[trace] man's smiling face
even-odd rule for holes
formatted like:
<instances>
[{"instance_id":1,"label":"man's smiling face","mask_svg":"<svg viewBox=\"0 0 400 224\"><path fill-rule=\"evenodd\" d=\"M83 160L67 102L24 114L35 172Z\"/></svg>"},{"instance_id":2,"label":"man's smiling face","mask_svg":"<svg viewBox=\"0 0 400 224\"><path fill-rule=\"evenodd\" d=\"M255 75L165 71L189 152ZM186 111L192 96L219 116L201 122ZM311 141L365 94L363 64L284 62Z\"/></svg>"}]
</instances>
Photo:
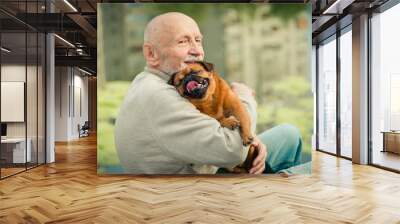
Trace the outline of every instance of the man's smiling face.
<instances>
[{"instance_id":1,"label":"man's smiling face","mask_svg":"<svg viewBox=\"0 0 400 224\"><path fill-rule=\"evenodd\" d=\"M204 56L204 52L202 44L202 36L199 29L197 25L194 21L188 21L180 20L170 31L170 35L164 36L165 40L161 41L162 45L160 48L160 69L168 74L172 74L182 69L186 66L185 61L199 61L203 60Z\"/></svg>"},{"instance_id":2,"label":"man's smiling face","mask_svg":"<svg viewBox=\"0 0 400 224\"><path fill-rule=\"evenodd\" d=\"M202 44L202 35L195 21L189 17L185 15L177 13L170 13L162 16L162 18L156 18L149 30L151 31L148 38L154 51L155 56L153 61L150 61L150 66L166 73L171 74L175 73L186 67L186 62L191 61L202 61L204 58L204 52ZM148 64L149 66L149 59Z\"/></svg>"}]
</instances>

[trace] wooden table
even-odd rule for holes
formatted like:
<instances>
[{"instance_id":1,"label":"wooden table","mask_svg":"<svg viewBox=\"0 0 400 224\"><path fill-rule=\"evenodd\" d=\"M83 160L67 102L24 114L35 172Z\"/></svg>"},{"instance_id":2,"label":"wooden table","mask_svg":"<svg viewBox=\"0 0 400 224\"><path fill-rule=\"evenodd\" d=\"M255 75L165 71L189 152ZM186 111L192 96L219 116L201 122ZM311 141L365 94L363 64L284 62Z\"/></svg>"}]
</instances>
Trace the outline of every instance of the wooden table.
<instances>
[{"instance_id":1,"label":"wooden table","mask_svg":"<svg viewBox=\"0 0 400 224\"><path fill-rule=\"evenodd\" d=\"M4 159L6 163L16 163L14 164L21 163L30 162L31 160L31 146L32 142L30 138L26 139L27 143L26 151L25 148L25 138L4 138L6 139L1 139L2 151L2 159Z\"/></svg>"},{"instance_id":2,"label":"wooden table","mask_svg":"<svg viewBox=\"0 0 400 224\"><path fill-rule=\"evenodd\" d=\"M381 152L390 152L398 154L400 154L400 131L384 131L380 133L383 133L383 151Z\"/></svg>"}]
</instances>

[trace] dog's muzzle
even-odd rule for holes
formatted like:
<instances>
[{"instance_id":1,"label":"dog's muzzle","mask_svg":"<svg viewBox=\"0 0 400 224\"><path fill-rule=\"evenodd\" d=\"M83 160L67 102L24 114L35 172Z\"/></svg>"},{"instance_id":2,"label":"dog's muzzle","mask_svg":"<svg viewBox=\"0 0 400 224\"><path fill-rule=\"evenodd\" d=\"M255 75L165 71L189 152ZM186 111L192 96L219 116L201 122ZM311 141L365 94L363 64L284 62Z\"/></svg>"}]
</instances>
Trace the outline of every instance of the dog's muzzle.
<instances>
[{"instance_id":1,"label":"dog's muzzle","mask_svg":"<svg viewBox=\"0 0 400 224\"><path fill-rule=\"evenodd\" d=\"M193 98L199 99L203 97L207 91L209 84L209 79L207 78L203 78L199 76L196 75L196 73L190 73L190 74L186 76L183 80L184 91L184 95Z\"/></svg>"}]
</instances>

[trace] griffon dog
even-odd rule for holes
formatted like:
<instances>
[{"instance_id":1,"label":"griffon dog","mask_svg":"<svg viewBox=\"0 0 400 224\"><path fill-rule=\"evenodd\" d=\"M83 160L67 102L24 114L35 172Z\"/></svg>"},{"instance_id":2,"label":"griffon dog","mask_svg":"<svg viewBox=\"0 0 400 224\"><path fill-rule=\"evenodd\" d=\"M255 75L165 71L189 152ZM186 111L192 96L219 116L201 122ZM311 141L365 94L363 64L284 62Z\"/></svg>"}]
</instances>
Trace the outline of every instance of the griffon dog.
<instances>
[{"instance_id":1,"label":"griffon dog","mask_svg":"<svg viewBox=\"0 0 400 224\"><path fill-rule=\"evenodd\" d=\"M214 71L213 64L201 61L189 62L187 67L180 71L172 75L172 76L168 83L176 87L177 90L181 96L186 98L200 111L214 118L220 122L221 126L232 129L239 128L241 137L243 142L243 145L246 146L252 143L253 139L250 128L250 118L248 113L238 97L231 89L227 83ZM237 166L233 170L233 172L238 173L248 172L256 155L256 150L251 146L245 162Z\"/></svg>"}]
</instances>

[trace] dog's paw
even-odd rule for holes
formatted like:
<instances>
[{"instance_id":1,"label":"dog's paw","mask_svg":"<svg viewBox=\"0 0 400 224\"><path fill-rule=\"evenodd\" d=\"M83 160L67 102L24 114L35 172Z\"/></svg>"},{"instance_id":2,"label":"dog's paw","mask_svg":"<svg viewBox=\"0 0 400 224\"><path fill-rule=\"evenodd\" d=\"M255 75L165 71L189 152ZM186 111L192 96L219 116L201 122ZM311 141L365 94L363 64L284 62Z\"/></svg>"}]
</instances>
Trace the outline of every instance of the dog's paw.
<instances>
[{"instance_id":1,"label":"dog's paw","mask_svg":"<svg viewBox=\"0 0 400 224\"><path fill-rule=\"evenodd\" d=\"M233 168L233 173L238 174L244 174L249 173L247 169L246 171L246 169L242 167L237 166Z\"/></svg>"},{"instance_id":2,"label":"dog's paw","mask_svg":"<svg viewBox=\"0 0 400 224\"><path fill-rule=\"evenodd\" d=\"M240 125L239 119L238 121L234 116L229 116L231 117L225 118L224 119L220 121L221 125L224 127L230 128L231 130L235 130L234 129L239 127Z\"/></svg>"},{"instance_id":3,"label":"dog's paw","mask_svg":"<svg viewBox=\"0 0 400 224\"><path fill-rule=\"evenodd\" d=\"M250 145L253 141L254 139L254 137L250 135L251 136L247 136L246 135L242 136L243 141L243 145L246 146Z\"/></svg>"}]
</instances>

